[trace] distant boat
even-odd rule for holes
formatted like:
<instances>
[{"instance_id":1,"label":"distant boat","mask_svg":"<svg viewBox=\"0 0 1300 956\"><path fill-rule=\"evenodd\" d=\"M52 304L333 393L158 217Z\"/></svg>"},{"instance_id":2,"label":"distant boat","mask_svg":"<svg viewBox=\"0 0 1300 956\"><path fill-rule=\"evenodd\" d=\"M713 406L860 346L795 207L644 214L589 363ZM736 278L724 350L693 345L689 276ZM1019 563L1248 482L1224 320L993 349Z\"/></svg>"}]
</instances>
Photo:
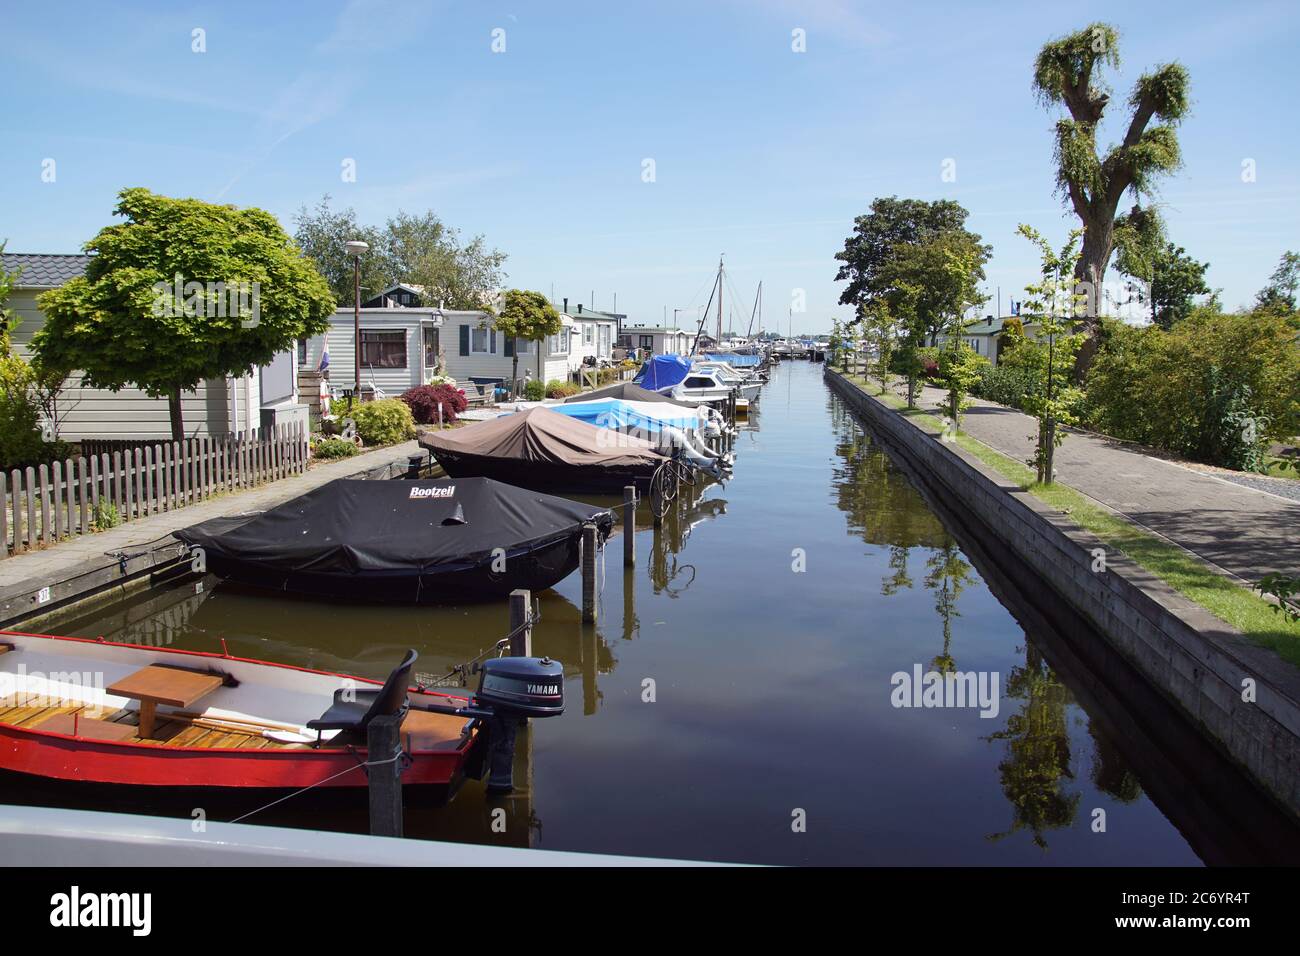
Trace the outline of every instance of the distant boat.
<instances>
[{"instance_id":1,"label":"distant boat","mask_svg":"<svg viewBox=\"0 0 1300 956\"><path fill-rule=\"evenodd\" d=\"M202 548L208 571L245 585L355 602L421 604L485 600L503 597L519 587L539 591L553 586L577 568L582 524L593 521L607 535L613 523L608 509L529 491L483 477L459 477L455 480L385 481L337 480L263 513L215 519L174 533L185 544Z\"/></svg>"}]
</instances>

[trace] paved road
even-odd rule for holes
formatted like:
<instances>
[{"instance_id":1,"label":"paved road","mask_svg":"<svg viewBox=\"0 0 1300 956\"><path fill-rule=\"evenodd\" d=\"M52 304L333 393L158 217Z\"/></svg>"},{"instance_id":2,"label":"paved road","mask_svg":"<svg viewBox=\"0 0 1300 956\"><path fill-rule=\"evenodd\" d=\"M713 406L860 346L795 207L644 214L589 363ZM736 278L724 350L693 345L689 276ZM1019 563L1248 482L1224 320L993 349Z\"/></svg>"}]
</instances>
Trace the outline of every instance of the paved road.
<instances>
[{"instance_id":1,"label":"paved road","mask_svg":"<svg viewBox=\"0 0 1300 956\"><path fill-rule=\"evenodd\" d=\"M1267 572L1300 573L1300 502L1290 501L1143 454L1126 445L1095 436L1069 433L1056 453L1057 480L1082 492L1247 581L1254 582ZM964 432L1021 462L1032 457L1036 424L1032 418L1016 410L973 398L962 425ZM935 409L942 403L943 391L926 387L919 402Z\"/></svg>"},{"instance_id":2,"label":"paved road","mask_svg":"<svg viewBox=\"0 0 1300 956\"><path fill-rule=\"evenodd\" d=\"M420 452L417 442L410 442L315 466L303 475L287 478L245 491L220 497L206 502L143 518L101 533L76 537L45 549L25 553L0 560L0 589L33 579L55 580L61 572L93 559L105 559L105 552L122 551L130 552L180 529L214 517L267 509L338 478L352 476L394 462L404 463L409 456Z\"/></svg>"}]
</instances>

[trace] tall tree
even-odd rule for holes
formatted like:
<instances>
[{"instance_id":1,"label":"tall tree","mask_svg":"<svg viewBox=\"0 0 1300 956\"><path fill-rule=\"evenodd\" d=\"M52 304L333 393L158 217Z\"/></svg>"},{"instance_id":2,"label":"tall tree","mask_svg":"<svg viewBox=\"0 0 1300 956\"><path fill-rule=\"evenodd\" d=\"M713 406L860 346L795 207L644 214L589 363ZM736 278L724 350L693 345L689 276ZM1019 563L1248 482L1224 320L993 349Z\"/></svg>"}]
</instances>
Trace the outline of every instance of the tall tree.
<instances>
[{"instance_id":1,"label":"tall tree","mask_svg":"<svg viewBox=\"0 0 1300 956\"><path fill-rule=\"evenodd\" d=\"M1272 274L1269 283L1256 296L1256 306L1262 310L1271 311L1292 312L1296 310L1297 291L1300 287L1300 254L1288 250L1282 256L1278 266Z\"/></svg>"},{"instance_id":2,"label":"tall tree","mask_svg":"<svg viewBox=\"0 0 1300 956\"><path fill-rule=\"evenodd\" d=\"M1129 121L1122 140L1100 155L1096 136L1111 97L1102 78L1093 74L1103 67L1119 67L1118 32L1106 23L1094 23L1084 29L1045 44L1034 61L1033 87L1044 105L1064 105L1069 115L1057 121L1055 135L1057 185L1082 223L1083 243L1074 278L1090 284L1094 303L1099 304L1106 268L1114 249L1116 210L1125 193L1150 194L1158 177L1176 170L1182 161L1175 128L1189 110L1189 73L1179 62L1166 63L1139 77L1128 98ZM1095 353L1100 314L1085 316L1089 340L1079 354L1075 373L1082 375Z\"/></svg>"},{"instance_id":3,"label":"tall tree","mask_svg":"<svg viewBox=\"0 0 1300 956\"><path fill-rule=\"evenodd\" d=\"M242 375L293 346L297 339L323 332L335 304L327 283L268 212L166 197L140 188L122 190L115 213L127 221L103 228L84 248L93 254L84 275L42 295L37 302L48 319L31 341L36 360L47 368L80 369L86 386L115 390L134 385L153 397L168 397L173 439L185 438L180 396L206 379Z\"/></svg>"},{"instance_id":4,"label":"tall tree","mask_svg":"<svg viewBox=\"0 0 1300 956\"><path fill-rule=\"evenodd\" d=\"M539 343L537 347L539 380L541 378L540 343L548 336L559 334L563 327L560 314L542 293L529 290L510 289L503 295L501 312L495 316L494 325L505 337L513 342L512 384L518 381L518 342L522 340Z\"/></svg>"},{"instance_id":5,"label":"tall tree","mask_svg":"<svg viewBox=\"0 0 1300 956\"><path fill-rule=\"evenodd\" d=\"M894 290L890 263L908 246L915 245L942 234L960 233L973 246L981 246L981 237L965 229L968 211L954 200L929 201L882 196L873 201L870 212L855 218L853 233L845 240L844 249L834 257L841 263L835 280L848 282L839 299L840 303L858 308ZM990 248L984 245L985 254L977 274L978 281L984 279L982 267Z\"/></svg>"},{"instance_id":6,"label":"tall tree","mask_svg":"<svg viewBox=\"0 0 1300 956\"><path fill-rule=\"evenodd\" d=\"M501 285L506 254L488 247L482 235L464 241L458 231L446 225L432 210L414 215L400 211L380 228L360 224L353 209L333 210L327 194L314 209L300 208L295 220L297 241L327 279L339 305L350 305L353 300L353 265L343 246L348 240L359 239L370 244L370 249L361 259L361 283L365 299L401 282L422 287L425 306L441 304L450 309L483 309Z\"/></svg>"}]
</instances>

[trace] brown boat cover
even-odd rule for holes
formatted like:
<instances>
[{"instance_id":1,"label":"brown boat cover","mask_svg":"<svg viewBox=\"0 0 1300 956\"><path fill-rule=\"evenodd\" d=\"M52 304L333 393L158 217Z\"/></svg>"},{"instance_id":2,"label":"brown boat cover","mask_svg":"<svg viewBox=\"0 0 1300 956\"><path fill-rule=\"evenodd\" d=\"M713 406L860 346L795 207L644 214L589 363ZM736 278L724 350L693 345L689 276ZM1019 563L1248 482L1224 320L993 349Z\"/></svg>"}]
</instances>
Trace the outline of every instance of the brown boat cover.
<instances>
[{"instance_id":1,"label":"brown boat cover","mask_svg":"<svg viewBox=\"0 0 1300 956\"><path fill-rule=\"evenodd\" d=\"M436 453L443 450L456 454L584 466L617 467L656 466L666 459L650 442L610 429L602 428L540 406L452 430L423 434L420 444Z\"/></svg>"}]
</instances>

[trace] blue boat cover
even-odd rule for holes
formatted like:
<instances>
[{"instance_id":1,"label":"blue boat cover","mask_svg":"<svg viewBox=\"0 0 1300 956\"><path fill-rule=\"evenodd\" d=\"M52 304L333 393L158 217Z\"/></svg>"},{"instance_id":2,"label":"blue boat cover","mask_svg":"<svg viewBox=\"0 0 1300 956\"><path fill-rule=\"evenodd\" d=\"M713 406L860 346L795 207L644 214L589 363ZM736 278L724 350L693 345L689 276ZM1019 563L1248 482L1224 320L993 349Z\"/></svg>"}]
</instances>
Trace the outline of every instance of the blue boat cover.
<instances>
[{"instance_id":1,"label":"blue boat cover","mask_svg":"<svg viewBox=\"0 0 1300 956\"><path fill-rule=\"evenodd\" d=\"M697 414L692 410L668 404L655 404L653 413L642 402L637 405L618 399L600 399L591 401L547 406L551 410L584 421L594 426L619 430L636 429L656 434L667 426L687 430L699 427L700 420Z\"/></svg>"},{"instance_id":2,"label":"blue boat cover","mask_svg":"<svg viewBox=\"0 0 1300 956\"><path fill-rule=\"evenodd\" d=\"M674 386L684 380L691 368L690 360L678 355L656 355L649 358L641 367L633 380L636 384L653 391L657 391Z\"/></svg>"}]
</instances>

